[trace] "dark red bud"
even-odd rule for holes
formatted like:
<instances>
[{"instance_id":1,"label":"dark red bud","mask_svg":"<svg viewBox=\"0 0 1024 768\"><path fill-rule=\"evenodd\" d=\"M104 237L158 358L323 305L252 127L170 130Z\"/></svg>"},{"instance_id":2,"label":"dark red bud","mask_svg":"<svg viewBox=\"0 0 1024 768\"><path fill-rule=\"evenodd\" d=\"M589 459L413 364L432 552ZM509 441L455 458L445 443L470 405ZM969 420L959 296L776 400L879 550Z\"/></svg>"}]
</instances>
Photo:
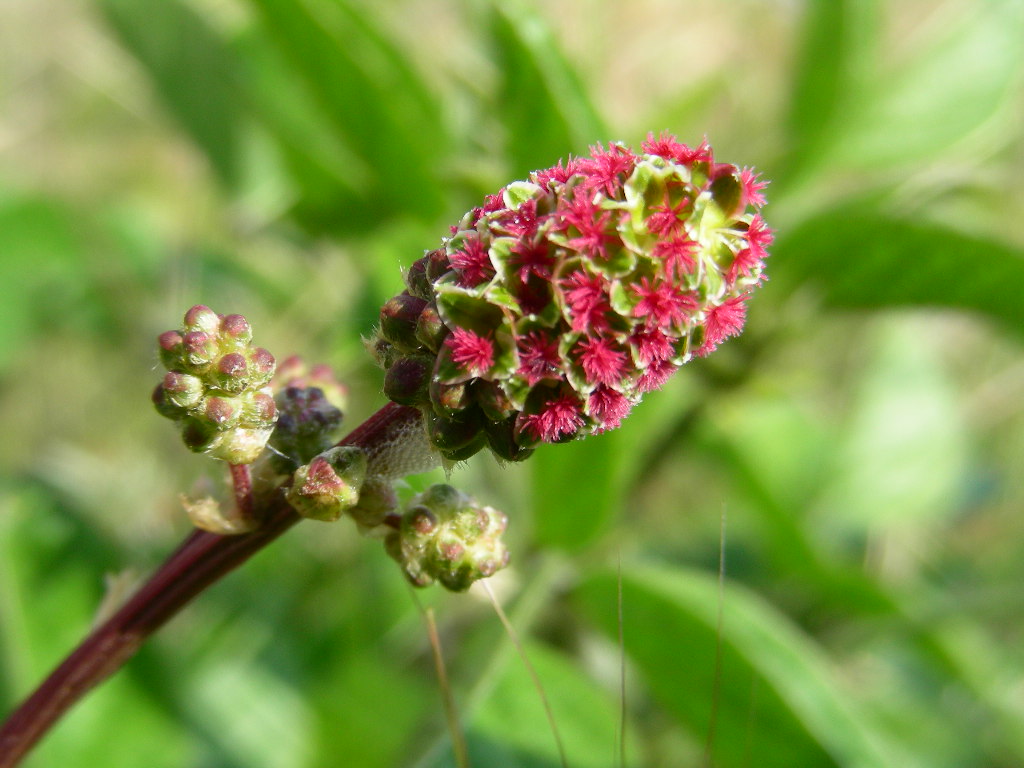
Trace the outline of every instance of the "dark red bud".
<instances>
[{"instance_id":1,"label":"dark red bud","mask_svg":"<svg viewBox=\"0 0 1024 768\"><path fill-rule=\"evenodd\" d=\"M328 461L318 456L309 463L306 479L300 490L302 494L308 496L334 494L343 489L345 484Z\"/></svg>"},{"instance_id":2,"label":"dark red bud","mask_svg":"<svg viewBox=\"0 0 1024 768\"><path fill-rule=\"evenodd\" d=\"M418 341L433 352L437 352L440 348L449 331L441 319L435 304L431 303L423 308L416 321L415 336Z\"/></svg>"},{"instance_id":3,"label":"dark red bud","mask_svg":"<svg viewBox=\"0 0 1024 768\"><path fill-rule=\"evenodd\" d=\"M250 404L250 418L265 423L271 422L275 419L277 412L276 402L272 396L263 392L258 392L251 397Z\"/></svg>"},{"instance_id":4,"label":"dark red bud","mask_svg":"<svg viewBox=\"0 0 1024 768\"><path fill-rule=\"evenodd\" d=\"M182 339L183 347L186 352L192 355L208 353L213 347L214 343L210 335L202 331L192 331L185 334Z\"/></svg>"},{"instance_id":5,"label":"dark red bud","mask_svg":"<svg viewBox=\"0 0 1024 768\"><path fill-rule=\"evenodd\" d=\"M490 449L499 458L508 461L522 461L529 457L534 452L532 448L522 446L516 441L515 431L516 417L512 416L500 422L485 422L485 429Z\"/></svg>"},{"instance_id":6,"label":"dark red bud","mask_svg":"<svg viewBox=\"0 0 1024 768\"><path fill-rule=\"evenodd\" d=\"M479 432L470 442L463 446L458 448L447 450L441 449L440 453L446 460L454 462L467 460L487 446L487 438L485 433Z\"/></svg>"},{"instance_id":7,"label":"dark red bud","mask_svg":"<svg viewBox=\"0 0 1024 768\"><path fill-rule=\"evenodd\" d=\"M397 346L402 347L411 351L416 348L417 344L415 336L417 320L427 302L420 298L411 295L407 293L403 293L387 301L382 308L380 314L380 330L383 337Z\"/></svg>"},{"instance_id":8,"label":"dark red bud","mask_svg":"<svg viewBox=\"0 0 1024 768\"><path fill-rule=\"evenodd\" d=\"M174 393L181 393L186 392L189 388L190 383L195 378L179 372L168 372L164 377L162 385L165 390Z\"/></svg>"},{"instance_id":9,"label":"dark red bud","mask_svg":"<svg viewBox=\"0 0 1024 768\"><path fill-rule=\"evenodd\" d=\"M433 361L429 359L417 357L403 357L395 361L385 373L383 390L385 395L391 400L401 405L417 406L424 405L429 402L428 386L431 374Z\"/></svg>"},{"instance_id":10,"label":"dark red bud","mask_svg":"<svg viewBox=\"0 0 1024 768\"><path fill-rule=\"evenodd\" d=\"M410 293L423 299L428 300L431 298L433 293L431 283L427 275L427 260L425 257L415 261L403 277Z\"/></svg>"},{"instance_id":11,"label":"dark red bud","mask_svg":"<svg viewBox=\"0 0 1024 768\"><path fill-rule=\"evenodd\" d=\"M450 270L451 266L447 255L444 249L438 249L429 253L425 257L427 261L426 270L426 274L429 282L433 283Z\"/></svg>"},{"instance_id":12,"label":"dark red bud","mask_svg":"<svg viewBox=\"0 0 1024 768\"><path fill-rule=\"evenodd\" d=\"M453 451L470 445L479 440L481 433L481 425L472 413L458 419L441 417L434 413L428 413L426 417L428 432L431 442L436 448L445 451Z\"/></svg>"},{"instance_id":13,"label":"dark red bud","mask_svg":"<svg viewBox=\"0 0 1024 768\"><path fill-rule=\"evenodd\" d=\"M454 562L462 558L465 548L457 542L451 541L442 544L439 548L439 554L440 558L450 563Z\"/></svg>"},{"instance_id":14,"label":"dark red bud","mask_svg":"<svg viewBox=\"0 0 1024 768\"><path fill-rule=\"evenodd\" d=\"M734 166L726 166L725 172L718 176L711 182L710 189L713 198L724 214L730 218L740 214L745 206L742 183Z\"/></svg>"}]
</instances>

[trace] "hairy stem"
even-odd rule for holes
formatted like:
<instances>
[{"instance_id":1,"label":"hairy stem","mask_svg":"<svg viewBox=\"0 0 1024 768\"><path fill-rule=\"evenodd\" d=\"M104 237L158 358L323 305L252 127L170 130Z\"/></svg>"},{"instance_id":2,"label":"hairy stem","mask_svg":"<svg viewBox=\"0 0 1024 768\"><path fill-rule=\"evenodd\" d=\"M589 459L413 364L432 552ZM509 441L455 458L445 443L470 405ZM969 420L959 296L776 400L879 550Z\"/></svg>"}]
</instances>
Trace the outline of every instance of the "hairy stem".
<instances>
[{"instance_id":1,"label":"hairy stem","mask_svg":"<svg viewBox=\"0 0 1024 768\"><path fill-rule=\"evenodd\" d=\"M300 519L285 500L282 490L278 490L261 503L264 508L250 510L263 521L256 530L242 535L226 536L198 530L193 532L124 606L91 633L9 717L0 729L0 768L12 768L73 704L92 688L114 673L134 654L144 641L200 593L286 531ZM397 436L406 435L418 424L421 417L418 410L389 403L338 443L363 448L372 455L380 453L380 447L393 443Z\"/></svg>"}]
</instances>

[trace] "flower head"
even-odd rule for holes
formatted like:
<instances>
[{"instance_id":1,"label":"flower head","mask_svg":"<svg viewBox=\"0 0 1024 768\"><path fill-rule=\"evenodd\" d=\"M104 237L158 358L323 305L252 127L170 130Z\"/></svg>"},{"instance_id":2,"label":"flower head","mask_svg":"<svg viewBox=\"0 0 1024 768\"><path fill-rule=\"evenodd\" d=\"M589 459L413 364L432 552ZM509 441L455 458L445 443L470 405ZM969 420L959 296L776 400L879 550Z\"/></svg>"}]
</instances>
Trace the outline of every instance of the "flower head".
<instances>
[{"instance_id":1,"label":"flower head","mask_svg":"<svg viewBox=\"0 0 1024 768\"><path fill-rule=\"evenodd\" d=\"M452 459L486 444L500 457L519 460L538 442L557 442L615 428L644 393L660 387L684 362L707 353L742 329L749 292L761 283L771 232L760 213L766 184L753 170L716 162L707 140L692 148L666 133L648 136L638 154L620 143L593 146L589 155L533 173L527 181L513 182L466 215L441 246L413 265L405 278L409 289L386 306L380 336L371 346L384 368L432 367L428 383L401 389L402 402L423 407L436 445ZM447 450L457 432L459 449Z\"/></svg>"}]
</instances>

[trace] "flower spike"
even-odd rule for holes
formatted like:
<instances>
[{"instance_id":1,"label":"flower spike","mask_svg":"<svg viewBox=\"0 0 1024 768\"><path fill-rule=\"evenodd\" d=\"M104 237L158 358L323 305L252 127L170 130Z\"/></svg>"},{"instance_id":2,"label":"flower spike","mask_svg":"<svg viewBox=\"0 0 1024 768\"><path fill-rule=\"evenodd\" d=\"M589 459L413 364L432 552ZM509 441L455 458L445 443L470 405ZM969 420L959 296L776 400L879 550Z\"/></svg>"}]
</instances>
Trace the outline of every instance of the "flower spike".
<instances>
[{"instance_id":1,"label":"flower spike","mask_svg":"<svg viewBox=\"0 0 1024 768\"><path fill-rule=\"evenodd\" d=\"M749 292L761 283L771 233L760 213L767 184L754 170L716 162L707 140L692 148L665 133L648 136L638 154L618 142L591 147L591 155L533 173L528 180L513 182L468 213L438 248L414 263L406 275L406 290L385 305L377 338L368 345L387 372L385 392L397 402L422 408L432 444L449 460L464 458L486 444L501 458L519 461L539 442L559 442L615 428L644 393L658 388L686 361L706 355L743 328Z\"/></svg>"}]
</instances>

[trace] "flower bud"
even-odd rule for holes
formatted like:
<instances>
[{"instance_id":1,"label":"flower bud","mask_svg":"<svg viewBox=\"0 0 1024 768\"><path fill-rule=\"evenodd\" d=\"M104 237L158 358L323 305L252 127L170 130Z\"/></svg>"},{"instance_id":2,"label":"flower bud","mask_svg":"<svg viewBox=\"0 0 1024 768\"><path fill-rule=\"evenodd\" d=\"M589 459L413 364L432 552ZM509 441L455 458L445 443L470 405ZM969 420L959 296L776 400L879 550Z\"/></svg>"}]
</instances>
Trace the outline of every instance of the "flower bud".
<instances>
[{"instance_id":1,"label":"flower bud","mask_svg":"<svg viewBox=\"0 0 1024 768\"><path fill-rule=\"evenodd\" d=\"M380 332L382 337L399 347L405 349L415 349L418 345L416 338L417 322L420 314L428 303L420 298L404 293L387 301L381 309L380 318Z\"/></svg>"},{"instance_id":2,"label":"flower bud","mask_svg":"<svg viewBox=\"0 0 1024 768\"><path fill-rule=\"evenodd\" d=\"M201 305L195 305L188 310L184 317L184 324L186 331L195 331L204 332L208 334L215 334L219 329L221 320L220 316L207 306Z\"/></svg>"},{"instance_id":3,"label":"flower bud","mask_svg":"<svg viewBox=\"0 0 1024 768\"><path fill-rule=\"evenodd\" d=\"M328 449L335 441L336 434L343 420L343 413L329 402L319 387L302 388L297 386L288 386L278 393L276 399L279 415L270 444L277 451L273 459L277 471L291 471L298 465L309 462L313 457Z\"/></svg>"},{"instance_id":4,"label":"flower bud","mask_svg":"<svg viewBox=\"0 0 1024 768\"><path fill-rule=\"evenodd\" d=\"M361 449L349 446L331 448L317 456L308 464L295 471L293 485L287 490L287 500L301 516L323 521L335 521L346 511L355 506L359 500L360 490L365 480L367 464L366 455Z\"/></svg>"},{"instance_id":5,"label":"flower bud","mask_svg":"<svg viewBox=\"0 0 1024 768\"><path fill-rule=\"evenodd\" d=\"M391 400L402 405L419 406L428 404L430 400L428 389L433 365L433 359L422 355L397 358L387 369L384 380L384 393Z\"/></svg>"}]
</instances>

